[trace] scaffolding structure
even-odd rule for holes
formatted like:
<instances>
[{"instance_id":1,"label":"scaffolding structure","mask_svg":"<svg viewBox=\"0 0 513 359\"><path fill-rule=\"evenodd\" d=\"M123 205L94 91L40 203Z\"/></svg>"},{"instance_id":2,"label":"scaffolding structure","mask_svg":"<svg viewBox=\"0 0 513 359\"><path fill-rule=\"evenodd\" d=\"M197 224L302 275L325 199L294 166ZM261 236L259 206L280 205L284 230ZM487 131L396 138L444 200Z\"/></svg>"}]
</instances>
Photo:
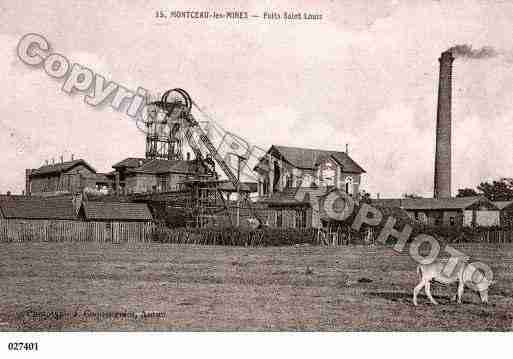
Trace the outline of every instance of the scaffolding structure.
<instances>
[{"instance_id":1,"label":"scaffolding structure","mask_svg":"<svg viewBox=\"0 0 513 359\"><path fill-rule=\"evenodd\" d=\"M214 180L191 179L183 183L189 190L190 195L186 204L186 210L190 215L189 226L199 227L203 227L221 225L231 225L231 218L226 200L219 186L220 181Z\"/></svg>"},{"instance_id":2,"label":"scaffolding structure","mask_svg":"<svg viewBox=\"0 0 513 359\"><path fill-rule=\"evenodd\" d=\"M150 104L154 112L149 116L149 120L145 124L147 129L146 144L146 157L170 160L183 160L183 147L186 143L194 152L196 161L203 164L207 171L208 175L198 173L181 183L181 190L188 194L181 203L175 203L173 207L183 209L189 219L187 225L197 227L203 227L211 225L232 225L230 210L219 186L220 182L214 167L218 164L240 196L240 173L236 176L191 114L192 100L185 90L177 88L165 92L160 101L155 101ZM199 140L207 152L206 156L202 153L195 137ZM251 204L249 198L244 204L252 211ZM238 200L237 210L240 206L240 200ZM239 172L241 159L239 159ZM237 226L239 223L237 214Z\"/></svg>"}]
</instances>

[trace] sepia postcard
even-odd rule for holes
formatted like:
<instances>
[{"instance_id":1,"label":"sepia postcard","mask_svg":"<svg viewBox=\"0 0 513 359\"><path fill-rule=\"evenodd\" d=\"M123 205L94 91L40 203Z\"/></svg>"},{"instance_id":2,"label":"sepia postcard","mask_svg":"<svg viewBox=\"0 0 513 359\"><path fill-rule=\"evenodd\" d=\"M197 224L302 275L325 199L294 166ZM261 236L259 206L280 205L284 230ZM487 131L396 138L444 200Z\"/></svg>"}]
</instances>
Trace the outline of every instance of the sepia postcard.
<instances>
[{"instance_id":1,"label":"sepia postcard","mask_svg":"<svg viewBox=\"0 0 513 359\"><path fill-rule=\"evenodd\" d=\"M0 151L0 330L3 353L43 351L44 339L31 335L66 332L123 334L157 332L347 332L339 337L349 339L356 332L445 332L512 332L513 316L513 2L473 0L279 1L0 1Z\"/></svg>"}]
</instances>

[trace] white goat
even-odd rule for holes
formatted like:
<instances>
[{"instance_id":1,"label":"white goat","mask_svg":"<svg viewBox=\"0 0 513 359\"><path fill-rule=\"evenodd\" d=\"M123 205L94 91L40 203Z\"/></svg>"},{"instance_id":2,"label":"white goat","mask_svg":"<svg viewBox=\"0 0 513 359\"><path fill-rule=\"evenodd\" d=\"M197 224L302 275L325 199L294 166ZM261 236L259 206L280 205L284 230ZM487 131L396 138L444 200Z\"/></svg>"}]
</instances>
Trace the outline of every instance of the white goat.
<instances>
[{"instance_id":1,"label":"white goat","mask_svg":"<svg viewBox=\"0 0 513 359\"><path fill-rule=\"evenodd\" d=\"M489 279L478 270L476 274L476 268L472 265L467 263L463 260L459 260L450 274L443 270L447 265L448 261L436 260L429 264L421 264L417 266L417 272L420 277L420 281L413 291L413 302L415 306L418 305L417 300L418 293L424 288L427 296L433 305L438 304L431 294L430 287L432 280L439 283L448 285L456 282L458 283L457 298L458 303L461 303L461 298L463 294L465 285L472 284L474 290L478 291L482 302L488 304L488 287L497 281ZM456 298L455 294L452 298L453 302Z\"/></svg>"}]
</instances>

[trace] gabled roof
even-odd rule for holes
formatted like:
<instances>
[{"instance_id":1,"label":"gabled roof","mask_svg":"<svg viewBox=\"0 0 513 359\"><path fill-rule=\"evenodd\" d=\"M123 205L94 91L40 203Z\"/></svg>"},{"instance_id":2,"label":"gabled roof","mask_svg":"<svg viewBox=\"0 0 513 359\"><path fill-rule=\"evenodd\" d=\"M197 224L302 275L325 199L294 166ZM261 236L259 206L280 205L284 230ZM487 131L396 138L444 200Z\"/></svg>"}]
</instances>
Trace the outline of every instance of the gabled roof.
<instances>
[{"instance_id":1,"label":"gabled roof","mask_svg":"<svg viewBox=\"0 0 513 359\"><path fill-rule=\"evenodd\" d=\"M199 172L201 173L205 171L204 165L198 165L198 161L175 160L153 159L143 164L141 167L135 168L129 171L138 173L159 174L172 173L191 174L195 174Z\"/></svg>"},{"instance_id":2,"label":"gabled roof","mask_svg":"<svg viewBox=\"0 0 513 359\"><path fill-rule=\"evenodd\" d=\"M314 169L319 165L320 161L326 158L332 158L335 162L341 166L344 172L357 173L365 173L365 170L361 167L345 152L328 150L312 149L284 146L272 145L268 152L269 153L281 158L293 166L300 169Z\"/></svg>"},{"instance_id":3,"label":"gabled roof","mask_svg":"<svg viewBox=\"0 0 513 359\"><path fill-rule=\"evenodd\" d=\"M330 155L342 166L342 170L345 172L363 173L367 172L353 160L349 155L344 152L334 152Z\"/></svg>"},{"instance_id":4,"label":"gabled roof","mask_svg":"<svg viewBox=\"0 0 513 359\"><path fill-rule=\"evenodd\" d=\"M496 206L484 196L474 196L470 197L458 197L437 199L433 198L412 198L390 199L372 199L372 205L384 207L398 207L407 210L462 210L470 207L476 204L485 202L491 206L496 208Z\"/></svg>"},{"instance_id":5,"label":"gabled roof","mask_svg":"<svg viewBox=\"0 0 513 359\"><path fill-rule=\"evenodd\" d=\"M76 159L78 160L69 161L65 162L42 166L36 169L33 169L30 175L31 176L47 175L57 173L66 172L70 170L76 166L81 164L89 168L93 173L97 171L91 166L83 159Z\"/></svg>"},{"instance_id":6,"label":"gabled roof","mask_svg":"<svg viewBox=\"0 0 513 359\"><path fill-rule=\"evenodd\" d=\"M135 168L139 167L145 163L149 161L149 159L143 158L139 158L129 157L113 165L112 167L116 169L117 168L123 168L121 167L130 168Z\"/></svg>"},{"instance_id":7,"label":"gabled roof","mask_svg":"<svg viewBox=\"0 0 513 359\"><path fill-rule=\"evenodd\" d=\"M69 220L76 219L76 215L73 201L71 196L45 197L29 197L27 196L23 198L18 197L13 199L4 197L0 198L0 209L4 217L8 219L52 219Z\"/></svg>"},{"instance_id":8,"label":"gabled roof","mask_svg":"<svg viewBox=\"0 0 513 359\"><path fill-rule=\"evenodd\" d=\"M143 203L132 203L110 202L83 202L82 208L85 219L90 220L104 220L137 221L151 221L153 218L147 204Z\"/></svg>"}]
</instances>

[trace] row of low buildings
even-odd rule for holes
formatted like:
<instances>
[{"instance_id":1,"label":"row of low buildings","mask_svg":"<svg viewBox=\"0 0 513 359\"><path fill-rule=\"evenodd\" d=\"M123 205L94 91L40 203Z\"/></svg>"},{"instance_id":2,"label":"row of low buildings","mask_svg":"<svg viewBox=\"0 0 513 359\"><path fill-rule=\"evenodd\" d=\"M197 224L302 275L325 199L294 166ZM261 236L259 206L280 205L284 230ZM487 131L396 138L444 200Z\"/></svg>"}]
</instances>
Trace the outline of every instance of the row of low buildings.
<instances>
[{"instance_id":1,"label":"row of low buildings","mask_svg":"<svg viewBox=\"0 0 513 359\"><path fill-rule=\"evenodd\" d=\"M208 179L213 177L202 162L193 160L173 160L134 158L127 158L111 166L113 171L106 173L99 173L88 163L82 159L45 165L38 168L26 170L25 194L30 195L47 196L80 192L84 190L111 193L126 194L175 191L191 176ZM358 194L362 174L366 172L344 152L308 149L273 145L268 152L269 156L263 157L254 169L258 176L258 182L254 184L260 198L266 198L290 188L308 187L340 188L351 194Z\"/></svg>"},{"instance_id":2,"label":"row of low buildings","mask_svg":"<svg viewBox=\"0 0 513 359\"><path fill-rule=\"evenodd\" d=\"M148 205L144 203L116 202L82 201L80 196L63 195L48 197L35 197L7 195L2 195L0 198L0 219L27 220L71 220L105 222L149 222L153 221L153 215Z\"/></svg>"},{"instance_id":3,"label":"row of low buildings","mask_svg":"<svg viewBox=\"0 0 513 359\"><path fill-rule=\"evenodd\" d=\"M436 199L430 198L379 199L372 200L373 205L384 207L394 207L402 209L408 214L411 219L423 224L438 226L500 226L509 227L513 226L513 201L500 201L494 202L489 200L483 196L475 196L471 197L461 197Z\"/></svg>"},{"instance_id":4,"label":"row of low buildings","mask_svg":"<svg viewBox=\"0 0 513 359\"><path fill-rule=\"evenodd\" d=\"M257 165L256 171L260 174L259 197L266 206L274 210L266 219L272 225L325 227L330 220L322 210L322 204L329 191L336 189L346 192L358 200L362 175L365 173L364 169L353 160L347 152L317 150L277 146L272 146L269 151L272 155L271 160L263 158L265 171L261 171ZM419 198L373 199L371 204L397 216L408 216L413 222L435 226L494 226L513 227L513 201L493 202L482 196L457 198Z\"/></svg>"},{"instance_id":5,"label":"row of low buildings","mask_svg":"<svg viewBox=\"0 0 513 359\"><path fill-rule=\"evenodd\" d=\"M127 158L111 166L114 170L107 173L99 173L87 162L83 158L54 164L48 164L35 169L26 169L25 193L28 195L51 196L62 194L76 193L84 191L95 192L106 194L118 193L123 194L172 191L177 189L181 183L189 176L203 175L208 176L205 166L200 161L187 161L135 158Z\"/></svg>"},{"instance_id":6,"label":"row of low buildings","mask_svg":"<svg viewBox=\"0 0 513 359\"><path fill-rule=\"evenodd\" d=\"M254 168L259 180L254 183L244 182L239 190L257 195L258 207L265 210L265 220L267 224L279 226L319 226L321 222L315 211L308 207L324 193L333 188L341 189L354 196L358 196L361 179L361 175L365 172L346 152L319 150L273 145ZM25 191L28 196L39 196L48 197L67 194L86 193L126 195L156 193L166 193L182 190L189 179L198 177L207 180L217 180L201 162L193 160L173 160L134 158L127 158L111 166L113 171L106 173L99 173L83 159L45 165L34 169L27 169ZM287 202L287 197L292 193L296 193L298 188L303 196L307 193L311 198L308 206L304 203L299 204L293 199ZM220 182L219 187L227 197L236 190L229 182Z\"/></svg>"},{"instance_id":7,"label":"row of low buildings","mask_svg":"<svg viewBox=\"0 0 513 359\"><path fill-rule=\"evenodd\" d=\"M76 194L85 193L126 195L152 193L167 193L180 191L189 178L218 179L198 160L171 160L136 158L126 158L112 166L113 172L99 173L83 159L45 165L39 168L26 170L25 201L17 196L0 200L0 209L4 218L39 216L51 219L61 212L52 207L68 201L68 214L62 217L84 220L122 220L130 221L149 220L155 215L144 203L76 201ZM342 190L358 199L364 169L345 152L320 150L273 145L254 168L258 178L257 183L246 183L241 187L243 192L253 192L258 195L256 205L267 225L282 227L324 227L329 220L319 209L324 197L333 189ZM394 209L396 214L401 212L418 223L451 226L513 226L513 202L492 202L483 197L436 199L428 198L374 199L372 204L381 208ZM225 182L220 185L226 195L236 191L230 183ZM47 196L47 201L36 199Z\"/></svg>"}]
</instances>

